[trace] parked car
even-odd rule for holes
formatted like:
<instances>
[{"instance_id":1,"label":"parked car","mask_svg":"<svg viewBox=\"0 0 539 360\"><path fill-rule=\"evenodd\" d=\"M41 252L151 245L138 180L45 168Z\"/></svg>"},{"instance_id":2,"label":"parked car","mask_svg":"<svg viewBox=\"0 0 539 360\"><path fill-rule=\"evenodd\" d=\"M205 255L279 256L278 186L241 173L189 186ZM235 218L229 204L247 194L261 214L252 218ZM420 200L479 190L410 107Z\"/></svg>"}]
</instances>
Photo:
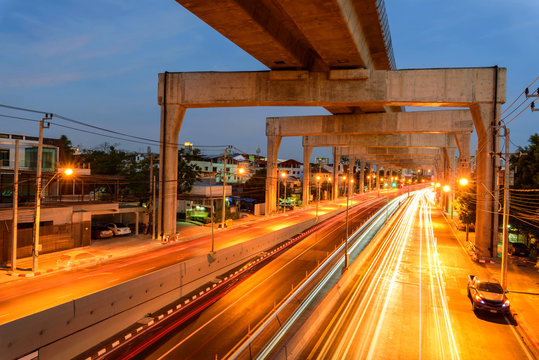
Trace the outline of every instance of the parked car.
<instances>
[{"instance_id":1,"label":"parked car","mask_svg":"<svg viewBox=\"0 0 539 360\"><path fill-rule=\"evenodd\" d=\"M528 256L530 252L530 251L526 245L522 243L514 242L509 242L508 251L509 254L511 255Z\"/></svg>"},{"instance_id":2,"label":"parked car","mask_svg":"<svg viewBox=\"0 0 539 360\"><path fill-rule=\"evenodd\" d=\"M91 234L92 238L96 239L100 239L112 237L114 235L112 230L105 226L100 226L96 225L91 227Z\"/></svg>"},{"instance_id":3,"label":"parked car","mask_svg":"<svg viewBox=\"0 0 539 360\"><path fill-rule=\"evenodd\" d=\"M506 295L507 291L505 291L497 280L489 280L478 277L474 275L469 275L468 288L468 296L471 300L473 311L482 310L494 313L501 313L508 314L510 309L510 302Z\"/></svg>"},{"instance_id":4,"label":"parked car","mask_svg":"<svg viewBox=\"0 0 539 360\"><path fill-rule=\"evenodd\" d=\"M122 223L110 223L105 226L112 231L115 236L125 235L128 235L132 233L129 227Z\"/></svg>"}]
</instances>

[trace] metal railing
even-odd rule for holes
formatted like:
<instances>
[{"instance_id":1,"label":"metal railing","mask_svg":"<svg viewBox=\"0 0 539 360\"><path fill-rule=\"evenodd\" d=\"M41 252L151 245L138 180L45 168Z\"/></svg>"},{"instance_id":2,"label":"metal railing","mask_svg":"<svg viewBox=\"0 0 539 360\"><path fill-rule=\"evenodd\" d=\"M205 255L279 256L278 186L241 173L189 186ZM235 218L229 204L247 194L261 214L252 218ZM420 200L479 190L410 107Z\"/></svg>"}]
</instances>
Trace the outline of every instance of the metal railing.
<instances>
[{"instance_id":1,"label":"metal railing","mask_svg":"<svg viewBox=\"0 0 539 360\"><path fill-rule=\"evenodd\" d=\"M381 26L382 34L384 39L386 51L388 58L390 69L392 70L396 69L396 64L393 51L391 37L387 15L385 8L384 0L376 0L377 10Z\"/></svg>"}]
</instances>

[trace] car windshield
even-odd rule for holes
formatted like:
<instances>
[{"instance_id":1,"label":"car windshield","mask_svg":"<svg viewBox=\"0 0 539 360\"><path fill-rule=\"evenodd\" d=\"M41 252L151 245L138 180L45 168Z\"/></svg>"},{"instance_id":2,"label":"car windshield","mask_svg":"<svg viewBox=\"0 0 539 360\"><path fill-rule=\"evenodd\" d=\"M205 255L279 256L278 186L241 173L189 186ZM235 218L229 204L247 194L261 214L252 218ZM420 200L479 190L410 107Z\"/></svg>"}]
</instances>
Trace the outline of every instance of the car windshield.
<instances>
[{"instance_id":1,"label":"car windshield","mask_svg":"<svg viewBox=\"0 0 539 360\"><path fill-rule=\"evenodd\" d=\"M125 224L121 223L116 223L116 226L119 227L127 227Z\"/></svg>"},{"instance_id":2,"label":"car windshield","mask_svg":"<svg viewBox=\"0 0 539 360\"><path fill-rule=\"evenodd\" d=\"M494 283L482 282L480 283L479 283L477 288L479 291L483 291L493 293L501 294L503 293L503 289L500 284Z\"/></svg>"}]
</instances>

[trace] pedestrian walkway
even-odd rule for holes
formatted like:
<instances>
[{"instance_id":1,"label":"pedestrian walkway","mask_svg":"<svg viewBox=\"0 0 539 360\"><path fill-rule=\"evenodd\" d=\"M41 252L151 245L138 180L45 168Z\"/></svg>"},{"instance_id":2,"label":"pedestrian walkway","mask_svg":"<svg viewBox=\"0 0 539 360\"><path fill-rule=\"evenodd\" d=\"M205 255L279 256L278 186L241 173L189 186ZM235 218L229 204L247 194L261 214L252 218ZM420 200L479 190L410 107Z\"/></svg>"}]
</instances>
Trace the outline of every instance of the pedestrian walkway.
<instances>
[{"instance_id":1,"label":"pedestrian walkway","mask_svg":"<svg viewBox=\"0 0 539 360\"><path fill-rule=\"evenodd\" d=\"M511 303L511 312L517 324L516 329L536 358L539 358L539 269L535 267L535 262L527 258L509 256L508 261L507 290L509 290L508 297ZM463 248L469 255L471 260L476 262L492 278L497 279L501 279L501 264L500 259L478 259L473 252L470 244L466 243L466 232L458 230L455 220L446 217L452 233L457 239ZM468 233L469 241L473 243L475 236L474 232Z\"/></svg>"},{"instance_id":2,"label":"pedestrian walkway","mask_svg":"<svg viewBox=\"0 0 539 360\"><path fill-rule=\"evenodd\" d=\"M210 225L197 225L186 222L177 222L177 229L178 233L173 240L163 242L159 239L152 239L150 235L134 235L92 240L91 245L77 248L40 255L38 259L38 271L32 272L32 257L17 259L17 270L13 272L9 267L0 268L0 284L23 278L39 276L65 270L94 266L107 261L131 256L163 247L174 242L187 242L210 235L212 230ZM314 203L309 206L273 215L272 217L256 216L249 214L244 214L238 219L230 221L225 230L245 226L281 216L285 217L304 212L314 212L316 205ZM336 201L322 201L319 205L321 209L328 206L333 207L340 207L345 206L346 199L340 199ZM216 234L222 231L219 227L219 223L214 223L214 230ZM372 197L376 195L372 193L359 196L363 200L367 197ZM357 198L352 201L357 201Z\"/></svg>"}]
</instances>

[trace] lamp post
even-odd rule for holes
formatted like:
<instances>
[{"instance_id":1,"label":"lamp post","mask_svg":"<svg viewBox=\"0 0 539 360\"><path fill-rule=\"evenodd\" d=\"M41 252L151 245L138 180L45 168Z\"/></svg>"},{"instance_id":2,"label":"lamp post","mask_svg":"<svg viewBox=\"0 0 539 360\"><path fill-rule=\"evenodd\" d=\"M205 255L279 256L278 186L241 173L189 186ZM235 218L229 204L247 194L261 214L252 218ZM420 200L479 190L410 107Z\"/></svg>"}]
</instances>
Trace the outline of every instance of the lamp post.
<instances>
[{"instance_id":1,"label":"lamp post","mask_svg":"<svg viewBox=\"0 0 539 360\"><path fill-rule=\"evenodd\" d=\"M332 194L332 190L331 187L332 189L331 182L332 184L332 179L330 176L328 179L328 193L329 197L328 197L330 201L332 199L331 192Z\"/></svg>"},{"instance_id":2,"label":"lamp post","mask_svg":"<svg viewBox=\"0 0 539 360\"><path fill-rule=\"evenodd\" d=\"M345 246L344 267L343 271L344 270L348 269L349 263L348 248L349 228L348 216L349 214L349 200L350 184L353 184L354 180L350 179L346 184L347 188L346 189L347 196L346 209L346 229Z\"/></svg>"},{"instance_id":3,"label":"lamp post","mask_svg":"<svg viewBox=\"0 0 539 360\"><path fill-rule=\"evenodd\" d=\"M443 188L444 194L445 192L444 196L445 198L444 203L447 203L448 198L449 194L447 194L451 191L451 187L448 185L444 185ZM444 209L444 213L446 210L448 209Z\"/></svg>"},{"instance_id":4,"label":"lamp post","mask_svg":"<svg viewBox=\"0 0 539 360\"><path fill-rule=\"evenodd\" d=\"M47 187L52 181L54 179L61 174L63 174L70 177L73 173L73 169L67 168L62 172L56 172L46 184L42 189L41 186L41 161L39 161L38 170L39 177L38 178L38 185L36 188L36 206L34 230L34 239L32 253L32 272L37 272L38 268L38 259L40 247L39 242L40 219L41 205L41 200L43 196L44 191ZM41 160L42 157L38 154L38 160Z\"/></svg>"},{"instance_id":5,"label":"lamp post","mask_svg":"<svg viewBox=\"0 0 539 360\"><path fill-rule=\"evenodd\" d=\"M318 176L316 177L317 183L317 190L318 196L317 194L316 212L316 222L318 222L318 211L320 200L320 176Z\"/></svg>"},{"instance_id":6,"label":"lamp post","mask_svg":"<svg viewBox=\"0 0 539 360\"><path fill-rule=\"evenodd\" d=\"M287 200L286 196L287 184L286 178L287 180L287 173L283 171L282 173L281 171L281 177L283 178L284 184L284 200L283 213L287 212L286 211Z\"/></svg>"},{"instance_id":7,"label":"lamp post","mask_svg":"<svg viewBox=\"0 0 539 360\"><path fill-rule=\"evenodd\" d=\"M239 167L237 170L239 183L242 184L242 179L245 173L245 168L243 167ZM241 194L242 193L238 192L238 218L242 217L241 216ZM243 185L241 188L241 191L243 191Z\"/></svg>"}]
</instances>

